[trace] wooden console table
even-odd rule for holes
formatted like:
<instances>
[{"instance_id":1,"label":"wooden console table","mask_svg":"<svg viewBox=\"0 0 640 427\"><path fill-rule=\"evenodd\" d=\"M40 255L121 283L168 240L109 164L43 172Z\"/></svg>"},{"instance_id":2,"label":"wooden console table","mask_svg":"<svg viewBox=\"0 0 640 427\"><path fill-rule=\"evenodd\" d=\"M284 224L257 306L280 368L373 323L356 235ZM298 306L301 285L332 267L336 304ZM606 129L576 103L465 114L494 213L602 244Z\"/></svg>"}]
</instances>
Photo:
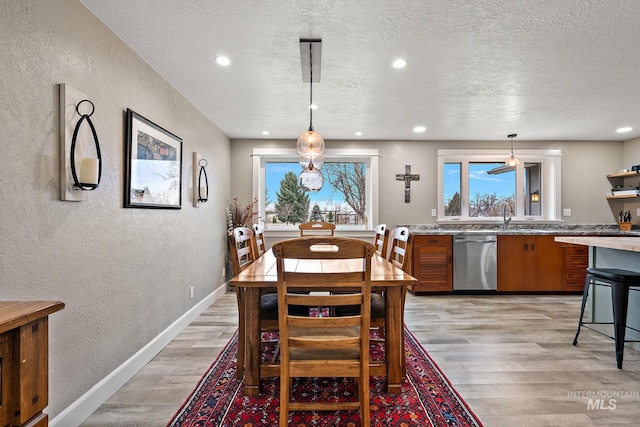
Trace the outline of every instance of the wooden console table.
<instances>
[{"instance_id":1,"label":"wooden console table","mask_svg":"<svg viewBox=\"0 0 640 427\"><path fill-rule=\"evenodd\" d=\"M42 411L48 406L48 315L64 308L64 303L53 301L0 301L0 427L13 426L46 427L48 423L48 415Z\"/></svg>"}]
</instances>

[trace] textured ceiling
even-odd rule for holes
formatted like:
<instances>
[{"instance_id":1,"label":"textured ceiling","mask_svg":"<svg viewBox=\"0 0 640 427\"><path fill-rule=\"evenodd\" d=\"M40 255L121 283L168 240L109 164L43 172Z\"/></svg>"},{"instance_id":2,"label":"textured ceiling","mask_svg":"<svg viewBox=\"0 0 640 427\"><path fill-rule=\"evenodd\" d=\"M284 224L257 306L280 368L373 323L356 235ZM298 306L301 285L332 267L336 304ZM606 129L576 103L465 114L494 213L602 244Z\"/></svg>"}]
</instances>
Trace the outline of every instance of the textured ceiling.
<instances>
[{"instance_id":1,"label":"textured ceiling","mask_svg":"<svg viewBox=\"0 0 640 427\"><path fill-rule=\"evenodd\" d=\"M103 22L231 138L297 138L309 125L309 84L302 81L299 38L322 38L321 81L313 85L313 101L320 106L313 114L313 125L326 139L399 140L504 140L511 132L526 140L626 140L640 135L640 0L387 0L313 1L291 0L268 1L248 0L81 0ZM400 56L409 62L403 70L393 69L390 64ZM219 55L229 56L232 65L223 68L213 61ZM635 129L623 135L615 132L624 125ZM428 130L417 135L412 129L421 124Z\"/></svg>"}]
</instances>

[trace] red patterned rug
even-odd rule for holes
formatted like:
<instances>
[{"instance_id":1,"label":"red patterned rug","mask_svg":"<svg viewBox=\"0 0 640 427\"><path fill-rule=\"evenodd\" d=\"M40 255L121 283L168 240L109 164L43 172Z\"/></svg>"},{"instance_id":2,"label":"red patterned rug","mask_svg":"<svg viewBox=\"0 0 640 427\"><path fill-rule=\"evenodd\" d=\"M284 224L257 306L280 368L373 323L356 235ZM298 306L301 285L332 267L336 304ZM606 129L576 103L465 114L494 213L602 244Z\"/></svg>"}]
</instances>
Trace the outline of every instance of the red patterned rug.
<instances>
[{"instance_id":1,"label":"red patterned rug","mask_svg":"<svg viewBox=\"0 0 640 427\"><path fill-rule=\"evenodd\" d=\"M402 394L392 395L385 393L385 381L383 377L371 377L370 385L371 395L371 427L483 426L436 364L409 331L405 328L406 360L407 375L403 382ZM237 347L237 333L230 341L203 377L187 400L169 423L168 427L202 427L235 426L248 427L267 426L278 426L279 390L279 378L268 378L261 380L261 395L254 397L243 396L244 382L235 380ZM360 426L359 413L352 411L330 412L291 412L289 425L295 427L312 426L317 427ZM352 380L312 378L293 382L293 396L303 399L313 398L314 390L332 387L345 399L352 398L354 391ZM385 353L381 343L373 343L371 359L383 358ZM264 356L268 358L270 350L266 350Z\"/></svg>"}]
</instances>

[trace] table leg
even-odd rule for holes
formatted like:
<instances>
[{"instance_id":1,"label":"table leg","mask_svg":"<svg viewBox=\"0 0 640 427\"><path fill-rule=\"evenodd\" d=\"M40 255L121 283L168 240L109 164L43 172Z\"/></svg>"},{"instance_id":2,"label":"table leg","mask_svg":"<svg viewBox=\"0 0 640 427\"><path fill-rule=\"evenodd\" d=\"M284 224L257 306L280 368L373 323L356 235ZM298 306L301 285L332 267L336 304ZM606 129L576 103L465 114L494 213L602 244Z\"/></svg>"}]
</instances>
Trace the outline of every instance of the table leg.
<instances>
[{"instance_id":1,"label":"table leg","mask_svg":"<svg viewBox=\"0 0 640 427\"><path fill-rule=\"evenodd\" d=\"M245 319L246 319L245 308L245 288L236 285L235 289L237 298L238 312L238 345L237 366L236 379L241 380L244 374L245 360L246 330Z\"/></svg>"},{"instance_id":2,"label":"table leg","mask_svg":"<svg viewBox=\"0 0 640 427\"><path fill-rule=\"evenodd\" d=\"M248 396L256 396L259 394L260 372L260 289L256 287L247 287L244 294L245 314L245 388L244 394Z\"/></svg>"},{"instance_id":3,"label":"table leg","mask_svg":"<svg viewBox=\"0 0 640 427\"><path fill-rule=\"evenodd\" d=\"M385 340L385 351L387 366L387 392L391 394L397 394L402 392L402 357L404 359L402 339L403 341L402 290L402 286L395 286L386 288L386 320L387 328Z\"/></svg>"}]
</instances>

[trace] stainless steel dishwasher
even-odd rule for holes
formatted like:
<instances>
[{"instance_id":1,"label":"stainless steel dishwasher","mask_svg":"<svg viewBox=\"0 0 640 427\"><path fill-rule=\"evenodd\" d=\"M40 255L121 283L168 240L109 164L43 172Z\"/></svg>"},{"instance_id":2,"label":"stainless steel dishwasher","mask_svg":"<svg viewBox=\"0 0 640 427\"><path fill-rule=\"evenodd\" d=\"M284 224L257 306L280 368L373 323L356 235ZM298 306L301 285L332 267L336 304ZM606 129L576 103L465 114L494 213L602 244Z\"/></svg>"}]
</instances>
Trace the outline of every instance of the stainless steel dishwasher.
<instances>
[{"instance_id":1,"label":"stainless steel dishwasher","mask_svg":"<svg viewBox=\"0 0 640 427\"><path fill-rule=\"evenodd\" d=\"M453 291L495 291L497 288L497 261L496 257L497 247L497 235L458 235L454 236L453 249Z\"/></svg>"}]
</instances>

